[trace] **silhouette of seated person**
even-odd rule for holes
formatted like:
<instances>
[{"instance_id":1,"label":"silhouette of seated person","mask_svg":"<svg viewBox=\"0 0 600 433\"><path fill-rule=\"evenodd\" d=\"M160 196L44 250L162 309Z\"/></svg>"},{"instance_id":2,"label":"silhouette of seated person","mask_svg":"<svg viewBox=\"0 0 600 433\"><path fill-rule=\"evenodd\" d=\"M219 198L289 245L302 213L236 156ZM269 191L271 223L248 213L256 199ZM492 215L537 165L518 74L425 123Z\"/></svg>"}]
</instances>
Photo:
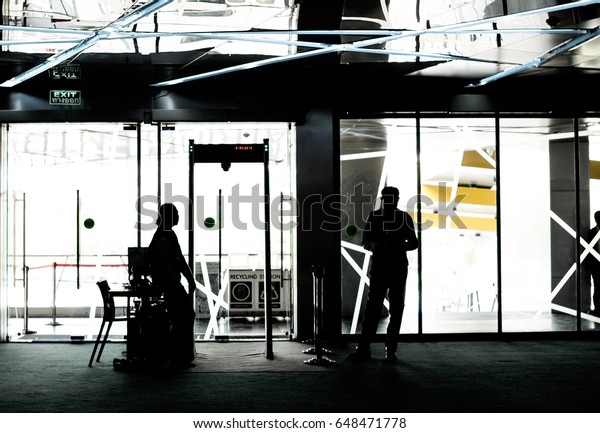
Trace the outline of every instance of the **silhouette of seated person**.
<instances>
[{"instance_id":1,"label":"silhouette of seated person","mask_svg":"<svg viewBox=\"0 0 600 433\"><path fill-rule=\"evenodd\" d=\"M160 206L157 222L157 228L149 245L147 254L153 289L161 292L164 297L170 326L168 347L169 353L168 367L179 368L192 367L195 356L194 328L195 322L195 314L193 306L193 298L196 287L194 276L182 253L178 240L173 228L179 221L179 215L175 206L169 202ZM182 275L187 281L189 288L187 292L181 282Z\"/></svg>"}]
</instances>

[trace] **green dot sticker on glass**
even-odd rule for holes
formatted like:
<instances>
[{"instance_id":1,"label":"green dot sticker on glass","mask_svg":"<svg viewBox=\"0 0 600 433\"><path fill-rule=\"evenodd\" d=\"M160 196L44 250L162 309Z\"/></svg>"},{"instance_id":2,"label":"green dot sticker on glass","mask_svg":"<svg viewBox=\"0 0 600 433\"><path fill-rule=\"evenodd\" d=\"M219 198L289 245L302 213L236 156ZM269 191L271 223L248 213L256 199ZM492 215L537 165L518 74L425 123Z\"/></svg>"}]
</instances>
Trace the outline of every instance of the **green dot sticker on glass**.
<instances>
[{"instance_id":1,"label":"green dot sticker on glass","mask_svg":"<svg viewBox=\"0 0 600 433\"><path fill-rule=\"evenodd\" d=\"M93 219L92 218L88 218L84 220L84 224L83 222L85 228L90 229L94 227L95 223Z\"/></svg>"},{"instance_id":2,"label":"green dot sticker on glass","mask_svg":"<svg viewBox=\"0 0 600 433\"><path fill-rule=\"evenodd\" d=\"M358 230L356 226L354 225L349 225L346 229L346 234L351 237L355 237L358 232Z\"/></svg>"},{"instance_id":3,"label":"green dot sticker on glass","mask_svg":"<svg viewBox=\"0 0 600 433\"><path fill-rule=\"evenodd\" d=\"M209 228L209 229L214 227L215 225L215 219L211 217L208 217L204 219L204 223L205 227Z\"/></svg>"}]
</instances>

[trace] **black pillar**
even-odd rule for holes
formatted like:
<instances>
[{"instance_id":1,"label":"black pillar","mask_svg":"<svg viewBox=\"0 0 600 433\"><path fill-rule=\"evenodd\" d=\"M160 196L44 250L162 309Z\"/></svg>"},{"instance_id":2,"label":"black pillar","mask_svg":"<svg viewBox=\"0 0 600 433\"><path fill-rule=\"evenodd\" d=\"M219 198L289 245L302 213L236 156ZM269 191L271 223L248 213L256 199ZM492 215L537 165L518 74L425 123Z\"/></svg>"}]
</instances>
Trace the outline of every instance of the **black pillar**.
<instances>
[{"instance_id":1,"label":"black pillar","mask_svg":"<svg viewBox=\"0 0 600 433\"><path fill-rule=\"evenodd\" d=\"M330 107L314 107L307 115L306 121L297 127L297 198L298 202L297 255L296 324L296 339L305 340L313 337L313 280L311 270L313 263L325 267L325 274L323 282L323 314L322 333L325 339L331 340L341 333L341 271L340 234L341 220L338 202L340 189L339 170L339 120L335 118Z\"/></svg>"},{"instance_id":2,"label":"black pillar","mask_svg":"<svg viewBox=\"0 0 600 433\"><path fill-rule=\"evenodd\" d=\"M313 278L311 269L314 264L324 266L322 338L330 340L341 333L340 209L334 206L340 191L339 158L339 123L332 106L337 85L336 77L333 72L339 63L339 55L334 53L316 58L314 67L319 69L317 75L321 79L311 82L307 90L323 98L307 110L305 121L297 125L297 144L296 149L298 217L297 240L297 283L296 294L295 337L300 340L312 339L314 333ZM298 19L298 30L337 30L341 27L344 0L302 0ZM303 35L300 40L328 43L340 43L340 36Z\"/></svg>"}]
</instances>

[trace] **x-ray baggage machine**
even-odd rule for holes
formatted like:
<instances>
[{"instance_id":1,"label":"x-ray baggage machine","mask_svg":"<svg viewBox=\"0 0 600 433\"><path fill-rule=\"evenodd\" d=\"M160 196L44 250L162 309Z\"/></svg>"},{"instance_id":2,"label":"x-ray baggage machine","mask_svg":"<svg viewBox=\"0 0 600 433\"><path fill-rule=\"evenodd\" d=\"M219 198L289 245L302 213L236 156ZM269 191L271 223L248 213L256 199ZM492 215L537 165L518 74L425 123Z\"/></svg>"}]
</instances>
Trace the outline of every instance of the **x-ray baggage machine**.
<instances>
[{"instance_id":1,"label":"x-ray baggage machine","mask_svg":"<svg viewBox=\"0 0 600 433\"><path fill-rule=\"evenodd\" d=\"M188 219L190 224L189 235L189 263L191 270L195 269L194 256L194 222L193 214L195 206L194 201L194 168L196 163L219 163L226 172L232 163L263 163L264 169L264 191L265 235L265 244L264 295L265 339L266 346L265 355L267 359L273 359L272 309L272 300L270 292L272 285L270 231L270 203L269 180L269 140L264 138L263 143L245 144L232 144L202 145L196 144L192 138L189 142L189 195L190 203Z\"/></svg>"}]
</instances>

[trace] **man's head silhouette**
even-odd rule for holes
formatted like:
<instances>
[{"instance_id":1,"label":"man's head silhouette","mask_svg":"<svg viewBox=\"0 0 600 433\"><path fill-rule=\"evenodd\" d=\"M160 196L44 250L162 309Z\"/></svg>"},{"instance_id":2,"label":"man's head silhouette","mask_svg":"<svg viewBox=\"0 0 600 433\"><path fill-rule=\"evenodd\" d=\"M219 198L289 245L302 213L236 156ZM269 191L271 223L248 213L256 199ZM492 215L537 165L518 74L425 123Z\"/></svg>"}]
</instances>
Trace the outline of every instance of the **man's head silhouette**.
<instances>
[{"instance_id":1,"label":"man's head silhouette","mask_svg":"<svg viewBox=\"0 0 600 433\"><path fill-rule=\"evenodd\" d=\"M381 196L381 205L384 210L391 210L396 209L399 201L399 191L397 187L387 186L382 189Z\"/></svg>"}]
</instances>

